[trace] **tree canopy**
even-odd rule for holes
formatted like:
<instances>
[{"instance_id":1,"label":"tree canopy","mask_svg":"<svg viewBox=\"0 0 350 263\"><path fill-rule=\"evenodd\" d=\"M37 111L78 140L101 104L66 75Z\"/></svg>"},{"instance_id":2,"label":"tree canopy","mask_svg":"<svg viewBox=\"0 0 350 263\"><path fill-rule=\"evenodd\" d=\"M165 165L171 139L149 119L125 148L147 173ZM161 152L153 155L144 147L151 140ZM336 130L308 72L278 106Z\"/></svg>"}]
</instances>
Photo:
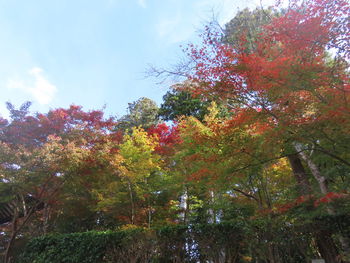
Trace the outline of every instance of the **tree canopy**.
<instances>
[{"instance_id":1,"label":"tree canopy","mask_svg":"<svg viewBox=\"0 0 350 263\"><path fill-rule=\"evenodd\" d=\"M46 113L29 113L30 102L24 104L18 109L8 102L10 119L0 119L0 216L7 215L0 226L1 246L5 263L15 260L19 262L81 262L86 250L86 262L307 262L320 257L331 263L350 262L350 183L349 28L350 4L346 1L317 0L305 1L291 0L288 8L275 7L267 10L242 10L227 24L223 33L207 27L200 45L189 45L187 52L193 67L187 71L187 81L173 86L164 96L160 108L151 100L144 97L128 105L128 113L121 118L105 118L103 110L85 111L79 106L53 109Z\"/></svg>"}]
</instances>

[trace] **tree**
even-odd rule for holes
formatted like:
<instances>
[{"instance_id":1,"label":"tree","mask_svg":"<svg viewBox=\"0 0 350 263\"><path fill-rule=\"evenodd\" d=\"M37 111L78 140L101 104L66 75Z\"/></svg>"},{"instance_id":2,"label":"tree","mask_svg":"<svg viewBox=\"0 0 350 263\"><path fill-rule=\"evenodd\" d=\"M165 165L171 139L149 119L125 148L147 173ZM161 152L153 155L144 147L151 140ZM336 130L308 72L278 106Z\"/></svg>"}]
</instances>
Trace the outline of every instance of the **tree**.
<instances>
[{"instance_id":1,"label":"tree","mask_svg":"<svg viewBox=\"0 0 350 263\"><path fill-rule=\"evenodd\" d=\"M34 235L47 232L50 214L56 204L64 201L59 199L63 197L62 193L67 186L80 181L75 179L81 176L81 166L85 165L85 160L92 149L109 134L110 130L114 125L111 119L107 120L103 119L103 113L99 111L83 112L79 106L72 106L68 109L62 109L52 110L46 114L28 115L29 103L16 110L12 105L8 106L12 117L11 121L2 120L0 134L0 175L1 188L5 202L11 202L13 209L11 213L11 219L9 235L4 238L8 240L5 253L5 262L10 261L10 253L17 236L20 232L25 238L25 232L40 207L38 222L42 226L30 231ZM30 198L30 204L24 201Z\"/></svg>"},{"instance_id":2,"label":"tree","mask_svg":"<svg viewBox=\"0 0 350 263\"><path fill-rule=\"evenodd\" d=\"M229 21L225 26L224 31L223 42L228 44L235 48L242 47L242 40L246 43L243 45L244 49L240 51L242 51L250 53L256 50L259 37L264 31L264 26L270 23L273 18L279 16L278 11L272 7L267 8L269 9L257 8L251 11L247 8L237 13L234 18Z\"/></svg>"},{"instance_id":3,"label":"tree","mask_svg":"<svg viewBox=\"0 0 350 263\"><path fill-rule=\"evenodd\" d=\"M108 175L102 183L101 188L96 188L95 193L99 200L99 209L113 211L117 217L124 218L123 223L138 224L150 226L153 221L153 216L156 212L157 202L162 202L159 197L165 197L163 193L166 189L167 175L163 169L163 163L160 156L155 151L159 144L156 136L149 134L141 128L134 127L130 134L125 134L122 142L117 146L118 150L113 156L111 163L114 172ZM119 208L124 206L121 210Z\"/></svg>"},{"instance_id":4,"label":"tree","mask_svg":"<svg viewBox=\"0 0 350 263\"><path fill-rule=\"evenodd\" d=\"M341 146L348 132L342 128L349 127L348 84L348 66L346 59L349 53L349 27L343 27L350 24L345 18L349 16L349 4L345 1L324 1L291 2L291 8L279 17L273 18L270 23L263 27L262 33L257 35L257 40L251 46L251 52L246 51L248 37L243 37L233 46L221 42L219 38L211 37L210 32L204 42L204 46L190 48L190 58L196 62L193 72L189 73L189 80L194 83L189 90L197 95L201 94L207 98L216 96L223 101L229 100L233 102L230 106L234 114L234 124L249 129L259 128L258 132L266 138L273 138L273 142L289 159L293 173L300 186L300 193L324 195L330 191L329 182L337 177L326 178L324 170L316 164L321 158L332 159L345 169L349 169L349 164L344 156L348 156L349 151ZM333 243L321 245L322 240L318 240L323 255L329 262L335 262L336 255L332 251ZM349 242L340 237L344 256L350 257ZM336 57L330 58L327 51L330 48L336 49ZM308 180L318 183L318 190L310 186ZM331 130L335 123L342 123L339 129ZM335 211L329 207L327 211L332 215ZM307 177L309 170L313 178ZM328 251L322 247L330 247ZM325 6L328 12L323 12Z\"/></svg>"},{"instance_id":5,"label":"tree","mask_svg":"<svg viewBox=\"0 0 350 263\"><path fill-rule=\"evenodd\" d=\"M202 200L205 204L217 208L213 209L223 217L228 218L226 214L215 202L226 207L227 203L221 201L227 193L258 209L271 209L277 200L281 199L285 192L289 194L293 193L293 181L285 164L285 158L281 157L275 158L279 149L273 145L262 148L266 139L263 134L259 134L259 127L247 129L247 123L241 126L236 125L237 118L218 118L218 109L213 105L210 109L209 113L202 122L192 117L183 119L179 124L181 143L178 147L176 166L183 170L183 175L193 190L197 187L205 191L207 200ZM284 173L284 179L279 178L275 175ZM288 191L282 189L289 183ZM282 169L271 168L277 166Z\"/></svg>"},{"instance_id":6,"label":"tree","mask_svg":"<svg viewBox=\"0 0 350 263\"><path fill-rule=\"evenodd\" d=\"M29 113L29 109L32 103L30 101L26 101L28 102L23 103L17 111L12 103L8 102L6 102L6 105L8 110L10 114L10 118L13 120L20 120L24 118Z\"/></svg>"},{"instance_id":7,"label":"tree","mask_svg":"<svg viewBox=\"0 0 350 263\"><path fill-rule=\"evenodd\" d=\"M139 126L145 129L149 128L149 127L158 123L158 107L155 102L148 98L142 97L136 101L128 104L128 112L124 117L120 118L118 123L117 128L126 129L130 129L133 127L137 127Z\"/></svg>"},{"instance_id":8,"label":"tree","mask_svg":"<svg viewBox=\"0 0 350 263\"><path fill-rule=\"evenodd\" d=\"M10 252L18 234L28 225L29 221L39 209L43 209L51 202L56 199L63 186L73 174L73 172L80 163L82 152L74 144L62 145L59 138L50 137L46 143L29 151L23 147L14 150L2 143L0 147L1 151L1 156L0 160L1 166L1 183L3 187L5 195L5 201L11 202L13 210L11 214L11 227L10 234L5 253L5 262L9 262L10 258ZM28 197L31 201L27 202Z\"/></svg>"},{"instance_id":9,"label":"tree","mask_svg":"<svg viewBox=\"0 0 350 263\"><path fill-rule=\"evenodd\" d=\"M171 120L172 121L176 120L182 116L193 116L198 119L202 120L204 116L207 112L207 108L210 103L201 101L199 98L194 98L189 92L179 90L179 89L175 87L167 92L163 97L163 102L159 110L159 115L162 120L167 121Z\"/></svg>"}]
</instances>

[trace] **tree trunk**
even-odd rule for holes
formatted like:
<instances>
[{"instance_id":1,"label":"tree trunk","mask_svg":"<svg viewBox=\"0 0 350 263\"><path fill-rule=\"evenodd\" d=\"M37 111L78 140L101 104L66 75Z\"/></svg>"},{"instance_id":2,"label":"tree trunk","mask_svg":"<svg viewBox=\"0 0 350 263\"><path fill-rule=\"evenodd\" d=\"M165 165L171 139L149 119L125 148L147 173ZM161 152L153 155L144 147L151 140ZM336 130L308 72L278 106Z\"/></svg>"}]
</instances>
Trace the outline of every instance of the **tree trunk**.
<instances>
[{"instance_id":1,"label":"tree trunk","mask_svg":"<svg viewBox=\"0 0 350 263\"><path fill-rule=\"evenodd\" d=\"M132 224L136 223L134 222L135 220L135 213L134 200L132 190L131 182L129 180L128 182L128 186L130 199L131 205L131 224Z\"/></svg>"},{"instance_id":2,"label":"tree trunk","mask_svg":"<svg viewBox=\"0 0 350 263\"><path fill-rule=\"evenodd\" d=\"M186 224L188 220L189 204L188 192L187 187L185 187L185 191L183 195L180 198L180 208L184 209L183 210L182 215L181 213L182 219L184 224Z\"/></svg>"},{"instance_id":3,"label":"tree trunk","mask_svg":"<svg viewBox=\"0 0 350 263\"><path fill-rule=\"evenodd\" d=\"M19 212L18 214L18 209L15 209L14 215L13 216L11 230L11 234L10 239L6 247L5 253L4 256L4 263L9 263L11 259L10 256L10 252L12 248L12 246L15 240L17 233L17 223Z\"/></svg>"},{"instance_id":4,"label":"tree trunk","mask_svg":"<svg viewBox=\"0 0 350 263\"><path fill-rule=\"evenodd\" d=\"M304 167L300 159L299 155L295 153L295 154L288 155L288 159L292 169L295 178L298 184L298 190L300 195L310 195L312 191L306 172Z\"/></svg>"},{"instance_id":5,"label":"tree trunk","mask_svg":"<svg viewBox=\"0 0 350 263\"><path fill-rule=\"evenodd\" d=\"M50 205L46 203L45 202L43 214L44 219L43 224L43 234L47 234L49 226L50 212Z\"/></svg>"},{"instance_id":6,"label":"tree trunk","mask_svg":"<svg viewBox=\"0 0 350 263\"><path fill-rule=\"evenodd\" d=\"M209 217L209 221L208 223L212 224L216 223L216 212L213 208L209 208L208 211ZM210 204L214 205L215 200L214 191L210 190L209 192L210 196Z\"/></svg>"},{"instance_id":7,"label":"tree trunk","mask_svg":"<svg viewBox=\"0 0 350 263\"><path fill-rule=\"evenodd\" d=\"M295 143L294 146L295 148L299 153L302 158L307 164L313 176L316 180L318 182L320 190L323 195L326 195L329 191L326 177L323 176L320 171L316 164L312 161L310 157L306 155L306 154L303 150L301 144ZM350 242L349 238L342 235L340 235L339 240L340 243L342 248L342 252L346 259L350 259ZM327 211L329 215L336 215L336 212L334 208L330 203L328 206L327 204ZM325 245L323 249L327 249L327 245L326 247ZM331 239L331 237L328 238Z\"/></svg>"},{"instance_id":8,"label":"tree trunk","mask_svg":"<svg viewBox=\"0 0 350 263\"><path fill-rule=\"evenodd\" d=\"M299 153L302 158L307 164L313 176L317 181L318 182L321 193L325 195L326 194L328 193L328 187L326 178L323 176L321 174L316 164L312 161L310 157L307 156L305 152L302 151L302 146L299 144L295 144L295 149L300 152Z\"/></svg>"},{"instance_id":9,"label":"tree trunk","mask_svg":"<svg viewBox=\"0 0 350 263\"><path fill-rule=\"evenodd\" d=\"M150 202L150 199L151 198L147 197L148 209L148 228L151 228L152 212L152 210Z\"/></svg>"},{"instance_id":10,"label":"tree trunk","mask_svg":"<svg viewBox=\"0 0 350 263\"><path fill-rule=\"evenodd\" d=\"M342 262L338 259L339 255L336 245L335 247L335 245L330 233L326 231L323 230L319 231L315 234L316 242L317 246L322 257L325 261L327 263L337 263Z\"/></svg>"}]
</instances>

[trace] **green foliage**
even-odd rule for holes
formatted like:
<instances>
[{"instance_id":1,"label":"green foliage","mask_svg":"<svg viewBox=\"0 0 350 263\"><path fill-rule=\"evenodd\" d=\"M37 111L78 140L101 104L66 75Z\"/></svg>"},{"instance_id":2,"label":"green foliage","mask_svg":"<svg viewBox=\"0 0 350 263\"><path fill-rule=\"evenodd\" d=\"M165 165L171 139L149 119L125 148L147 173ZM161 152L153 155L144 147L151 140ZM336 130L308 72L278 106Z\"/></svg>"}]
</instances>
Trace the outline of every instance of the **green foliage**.
<instances>
[{"instance_id":1,"label":"green foliage","mask_svg":"<svg viewBox=\"0 0 350 263\"><path fill-rule=\"evenodd\" d=\"M263 31L263 26L269 23L274 17L278 16L278 12L271 7L267 9L257 8L252 11L247 8L237 13L235 17L225 25L223 42L227 43L237 48L241 45L242 41L242 37L244 37L245 44L244 47L246 52L251 52L255 50L257 42L258 37Z\"/></svg>"},{"instance_id":2,"label":"green foliage","mask_svg":"<svg viewBox=\"0 0 350 263\"><path fill-rule=\"evenodd\" d=\"M133 127L141 127L146 129L158 123L158 107L156 103L152 100L148 98L142 97L136 101L128 104L128 113L118 120L117 128L124 130L129 129Z\"/></svg>"},{"instance_id":3,"label":"green foliage","mask_svg":"<svg viewBox=\"0 0 350 263\"><path fill-rule=\"evenodd\" d=\"M185 250L186 240L188 236L188 226L184 225L171 225L165 226L157 229L157 239L158 241L160 254L155 262L188 262L189 258Z\"/></svg>"},{"instance_id":4,"label":"green foliage","mask_svg":"<svg viewBox=\"0 0 350 263\"><path fill-rule=\"evenodd\" d=\"M210 103L201 101L200 98L195 98L189 93L185 91L181 91L176 89L172 89L166 93L163 97L163 102L159 110L159 115L161 119L167 121L172 120L176 120L182 116L191 116L195 117L200 120L202 120L207 112L207 108Z\"/></svg>"},{"instance_id":5,"label":"green foliage","mask_svg":"<svg viewBox=\"0 0 350 263\"><path fill-rule=\"evenodd\" d=\"M129 225L116 231L98 232L94 231L74 234L53 234L32 239L27 245L16 263L75 263L120 262L211 262L248 262L255 259L266 260L271 259L271 250L274 257L278 257L286 263L306 262L317 255L310 245L314 233L324 233L332 228L350 230L350 221L342 216L328 216L317 218L311 223L303 224L294 224L288 219L288 215L275 217L258 217L247 221L237 220L227 221L217 224L169 225L153 229L147 229Z\"/></svg>"},{"instance_id":6,"label":"green foliage","mask_svg":"<svg viewBox=\"0 0 350 263\"><path fill-rule=\"evenodd\" d=\"M187 117L191 116L201 121L204 120L205 115L209 114L209 109L213 102L209 101L204 101L198 96L194 97L192 94L187 91L183 90L183 86L187 86L187 82L173 86L171 90L166 93L163 97L163 102L159 110L159 116L162 120L167 121L176 121L183 117ZM217 107L218 112L217 113L218 117L226 117L230 115L230 114L226 106L220 103Z\"/></svg>"},{"instance_id":7,"label":"green foliage","mask_svg":"<svg viewBox=\"0 0 350 263\"><path fill-rule=\"evenodd\" d=\"M242 224L237 222L229 222L220 224L187 226L183 225L170 225L155 229L147 229L135 227L129 227L115 231L98 232L94 231L81 233L67 234L53 234L32 239L27 245L17 262L22 263L79 263L116 262L195 262L199 259L214 260L219 257L224 248L227 260L237 256L242 249Z\"/></svg>"},{"instance_id":8,"label":"green foliage","mask_svg":"<svg viewBox=\"0 0 350 263\"><path fill-rule=\"evenodd\" d=\"M55 234L39 237L34 239L29 242L19 261L21 263L73 263L77 263L84 262L89 263L102 262L107 246L112 242L120 243L124 236L124 232L97 232L93 231L91 232L68 234Z\"/></svg>"}]
</instances>

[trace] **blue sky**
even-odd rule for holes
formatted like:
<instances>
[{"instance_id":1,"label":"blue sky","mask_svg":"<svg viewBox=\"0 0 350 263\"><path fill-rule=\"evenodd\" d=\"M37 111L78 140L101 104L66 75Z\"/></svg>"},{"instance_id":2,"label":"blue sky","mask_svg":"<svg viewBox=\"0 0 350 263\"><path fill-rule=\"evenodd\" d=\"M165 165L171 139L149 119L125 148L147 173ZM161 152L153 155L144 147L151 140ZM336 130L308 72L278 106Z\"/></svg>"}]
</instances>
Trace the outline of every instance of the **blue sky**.
<instances>
[{"instance_id":1,"label":"blue sky","mask_svg":"<svg viewBox=\"0 0 350 263\"><path fill-rule=\"evenodd\" d=\"M33 101L32 111L47 112L50 108L67 107L71 104L81 105L86 109L101 109L105 104L107 114L121 116L126 112L127 103L134 101L141 97L151 98L160 104L169 84L157 85L156 79L145 79L145 72L149 64L162 67L176 63L182 54L180 45L198 41L197 34L205 22L215 13L221 24L229 21L238 9L255 6L259 0L238 1L232 0L30 0L0 0L0 86L1 90L0 105L1 116L7 116L5 102L10 101L18 106L26 100Z\"/></svg>"}]
</instances>

